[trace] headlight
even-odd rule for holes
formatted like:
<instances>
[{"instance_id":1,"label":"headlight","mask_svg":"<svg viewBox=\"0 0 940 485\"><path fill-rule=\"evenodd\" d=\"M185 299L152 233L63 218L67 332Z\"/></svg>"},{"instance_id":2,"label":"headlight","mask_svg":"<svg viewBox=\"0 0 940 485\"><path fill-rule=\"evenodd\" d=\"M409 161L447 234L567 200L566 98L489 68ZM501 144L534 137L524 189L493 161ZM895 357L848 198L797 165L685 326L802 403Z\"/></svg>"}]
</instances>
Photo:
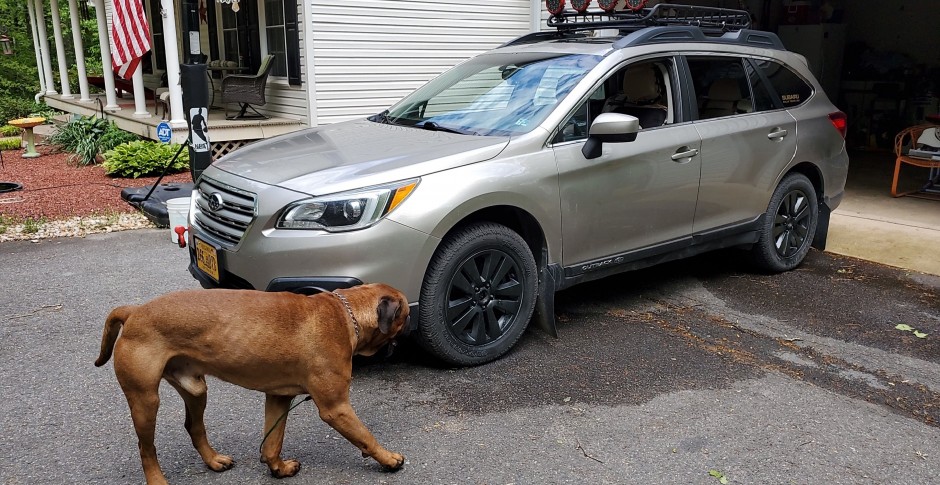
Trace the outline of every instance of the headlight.
<instances>
[{"instance_id":1,"label":"headlight","mask_svg":"<svg viewBox=\"0 0 940 485\"><path fill-rule=\"evenodd\" d=\"M418 184L418 178L405 181L298 201L287 206L275 226L280 229L318 229L335 232L356 230L370 226L392 211L406 199Z\"/></svg>"}]
</instances>

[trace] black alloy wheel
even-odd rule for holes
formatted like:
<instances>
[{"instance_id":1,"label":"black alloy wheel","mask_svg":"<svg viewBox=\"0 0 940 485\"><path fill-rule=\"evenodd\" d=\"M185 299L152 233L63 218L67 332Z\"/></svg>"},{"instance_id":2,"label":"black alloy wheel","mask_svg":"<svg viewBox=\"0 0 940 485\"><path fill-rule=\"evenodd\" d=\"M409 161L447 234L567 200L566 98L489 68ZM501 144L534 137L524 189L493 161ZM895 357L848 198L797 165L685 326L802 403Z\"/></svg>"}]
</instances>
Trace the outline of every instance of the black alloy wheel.
<instances>
[{"instance_id":1,"label":"black alloy wheel","mask_svg":"<svg viewBox=\"0 0 940 485\"><path fill-rule=\"evenodd\" d=\"M449 331L459 340L470 345L483 345L497 340L503 336L516 317L522 303L523 293L523 282L519 279L524 278L518 264L502 250L493 248L481 251L470 256L462 262L450 282L447 299L446 324Z\"/></svg>"},{"instance_id":2,"label":"black alloy wheel","mask_svg":"<svg viewBox=\"0 0 940 485\"><path fill-rule=\"evenodd\" d=\"M775 273L791 270L799 265L808 253L815 235L819 214L819 207L815 188L807 177L800 173L790 173L784 177L772 195L763 221L758 231L759 239L751 249L752 260L759 270Z\"/></svg>"},{"instance_id":3,"label":"black alloy wheel","mask_svg":"<svg viewBox=\"0 0 940 485\"><path fill-rule=\"evenodd\" d=\"M459 229L447 237L435 253L426 272L419 303L420 321L417 334L419 343L429 352L444 362L455 365L477 365L494 360L507 352L521 337L534 311L538 280L537 266L531 251L523 238L506 226L493 223L477 223Z\"/></svg>"},{"instance_id":4,"label":"black alloy wheel","mask_svg":"<svg viewBox=\"0 0 940 485\"><path fill-rule=\"evenodd\" d=\"M796 189L786 194L778 207L774 221L773 233L774 243L778 255L785 259L797 253L806 242L809 234L809 225L811 221L808 198L802 190Z\"/></svg>"}]
</instances>

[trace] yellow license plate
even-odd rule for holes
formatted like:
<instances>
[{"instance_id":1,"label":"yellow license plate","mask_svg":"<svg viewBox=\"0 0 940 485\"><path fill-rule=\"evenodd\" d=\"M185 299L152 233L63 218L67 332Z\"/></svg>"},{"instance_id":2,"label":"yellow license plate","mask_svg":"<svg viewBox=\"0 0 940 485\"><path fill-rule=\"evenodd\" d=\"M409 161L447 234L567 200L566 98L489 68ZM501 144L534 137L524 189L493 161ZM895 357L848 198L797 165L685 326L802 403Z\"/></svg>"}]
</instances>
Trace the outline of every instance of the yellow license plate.
<instances>
[{"instance_id":1,"label":"yellow license plate","mask_svg":"<svg viewBox=\"0 0 940 485\"><path fill-rule=\"evenodd\" d=\"M220 278L218 266L218 258L216 249L211 245L197 238L194 238L195 244L196 262L198 268L218 282Z\"/></svg>"}]
</instances>

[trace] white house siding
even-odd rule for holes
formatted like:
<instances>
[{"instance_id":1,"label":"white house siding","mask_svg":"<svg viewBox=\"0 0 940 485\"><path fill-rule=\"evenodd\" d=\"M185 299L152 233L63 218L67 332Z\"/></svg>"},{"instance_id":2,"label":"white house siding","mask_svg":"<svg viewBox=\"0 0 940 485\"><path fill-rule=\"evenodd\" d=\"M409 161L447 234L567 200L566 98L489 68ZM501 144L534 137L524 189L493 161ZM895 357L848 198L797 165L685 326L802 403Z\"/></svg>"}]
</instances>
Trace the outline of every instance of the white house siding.
<instances>
[{"instance_id":1,"label":"white house siding","mask_svg":"<svg viewBox=\"0 0 940 485\"><path fill-rule=\"evenodd\" d=\"M300 29L313 33L314 55L311 61L314 67L317 121L321 124L353 119L378 112L390 106L433 77L460 62L512 39L530 32L538 7L536 0L421 0L413 1L391 0L364 0L353 2L310 0L313 19L311 29Z\"/></svg>"}]
</instances>

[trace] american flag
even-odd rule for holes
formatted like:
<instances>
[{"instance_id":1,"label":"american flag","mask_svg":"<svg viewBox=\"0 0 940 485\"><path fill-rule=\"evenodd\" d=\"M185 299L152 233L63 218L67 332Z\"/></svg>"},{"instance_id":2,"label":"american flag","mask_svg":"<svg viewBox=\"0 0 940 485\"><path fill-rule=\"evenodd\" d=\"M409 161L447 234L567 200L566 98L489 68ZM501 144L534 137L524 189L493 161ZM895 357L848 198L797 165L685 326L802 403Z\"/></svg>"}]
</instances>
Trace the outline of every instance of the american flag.
<instances>
[{"instance_id":1,"label":"american flag","mask_svg":"<svg viewBox=\"0 0 940 485\"><path fill-rule=\"evenodd\" d=\"M131 79L140 62L140 58L151 49L150 34L144 11L142 0L113 0L113 9L111 34L112 61L113 68L123 79Z\"/></svg>"}]
</instances>

